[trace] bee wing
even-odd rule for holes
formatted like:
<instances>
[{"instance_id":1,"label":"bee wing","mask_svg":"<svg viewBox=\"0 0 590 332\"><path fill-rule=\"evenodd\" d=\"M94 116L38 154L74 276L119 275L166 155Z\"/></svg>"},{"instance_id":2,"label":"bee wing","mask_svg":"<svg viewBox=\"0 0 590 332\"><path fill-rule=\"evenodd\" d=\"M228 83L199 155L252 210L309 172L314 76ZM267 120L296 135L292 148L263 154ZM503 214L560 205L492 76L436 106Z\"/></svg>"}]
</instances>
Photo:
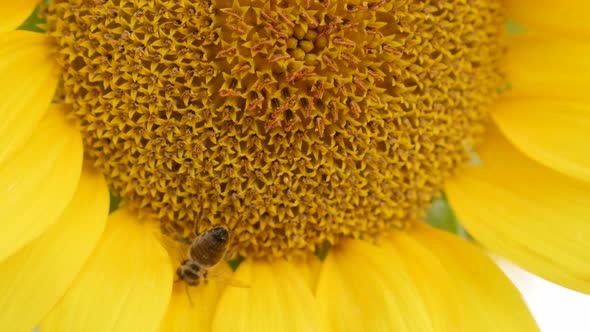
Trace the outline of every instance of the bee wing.
<instances>
[{"instance_id":1,"label":"bee wing","mask_svg":"<svg viewBox=\"0 0 590 332\"><path fill-rule=\"evenodd\" d=\"M160 233L156 233L155 235L157 239L159 239L162 245L168 252L174 264L178 265L186 258L186 254L190 247L186 244L173 239L170 237Z\"/></svg>"},{"instance_id":2,"label":"bee wing","mask_svg":"<svg viewBox=\"0 0 590 332\"><path fill-rule=\"evenodd\" d=\"M223 261L213 267L209 270L208 275L209 279L219 283L234 287L245 288L249 288L251 287L247 284L232 277L233 271L225 261Z\"/></svg>"}]
</instances>

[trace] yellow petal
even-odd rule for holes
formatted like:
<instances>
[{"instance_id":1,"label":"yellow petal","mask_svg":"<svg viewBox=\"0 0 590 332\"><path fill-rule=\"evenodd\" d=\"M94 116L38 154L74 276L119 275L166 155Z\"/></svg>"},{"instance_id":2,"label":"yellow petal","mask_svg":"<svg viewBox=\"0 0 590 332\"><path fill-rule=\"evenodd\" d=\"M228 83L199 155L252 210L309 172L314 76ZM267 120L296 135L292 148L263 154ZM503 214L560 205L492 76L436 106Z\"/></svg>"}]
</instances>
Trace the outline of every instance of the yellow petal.
<instances>
[{"instance_id":1,"label":"yellow petal","mask_svg":"<svg viewBox=\"0 0 590 332\"><path fill-rule=\"evenodd\" d=\"M556 39L547 41L536 38L524 38L517 38L509 45L503 68L511 85L511 89L507 92L507 96L543 97L588 100L589 96L587 92L590 88L590 43L585 43Z\"/></svg>"},{"instance_id":2,"label":"yellow petal","mask_svg":"<svg viewBox=\"0 0 590 332\"><path fill-rule=\"evenodd\" d=\"M446 232L437 230L429 226L420 224L409 231L409 235L415 242L419 243L438 259L450 277L457 285L453 288L456 298L459 302L460 318L460 326L455 330L469 332L473 331L484 332L493 332L497 331L508 332L518 332L539 331L519 292L493 261L480 250L470 243Z\"/></svg>"},{"instance_id":3,"label":"yellow petal","mask_svg":"<svg viewBox=\"0 0 590 332\"><path fill-rule=\"evenodd\" d=\"M39 2L39 0L4 0L0 2L0 11L1 15L0 24L0 32L13 30L20 26L32 13L36 6Z\"/></svg>"},{"instance_id":4,"label":"yellow petal","mask_svg":"<svg viewBox=\"0 0 590 332\"><path fill-rule=\"evenodd\" d=\"M317 284L321 267L321 262L319 258L315 255L309 255L303 259L294 261L296 269L302 272L308 282L308 286L313 290L317 289Z\"/></svg>"},{"instance_id":5,"label":"yellow petal","mask_svg":"<svg viewBox=\"0 0 590 332\"><path fill-rule=\"evenodd\" d=\"M581 36L586 36L590 31L590 22L588 19L588 12L590 12L590 3L586 0L566 0L562 1L548 0L509 0L505 1L508 15L508 18L516 21L532 32L540 33L544 35L570 36L574 34Z\"/></svg>"},{"instance_id":6,"label":"yellow petal","mask_svg":"<svg viewBox=\"0 0 590 332\"><path fill-rule=\"evenodd\" d=\"M33 241L7 260L0 263L0 308L0 331L32 331L61 297L79 272L95 247L104 229L109 207L109 196L106 184L101 174L86 167L82 174L79 186L71 202L55 224L48 229L42 236Z\"/></svg>"},{"instance_id":7,"label":"yellow petal","mask_svg":"<svg viewBox=\"0 0 590 332\"><path fill-rule=\"evenodd\" d=\"M40 331L126 331L156 331L166 311L172 290L172 270L168 254L161 246L155 235L157 228L153 223L139 221L128 211L121 209L110 216L103 236L96 249L79 275L61 300L42 321Z\"/></svg>"},{"instance_id":8,"label":"yellow petal","mask_svg":"<svg viewBox=\"0 0 590 332\"><path fill-rule=\"evenodd\" d=\"M263 331L282 331L286 332L317 331L317 307L305 276L291 263L284 261L267 262L246 260L242 262L235 274L235 278L247 284L250 288L227 287L220 300L213 323L212 331L234 331L238 332Z\"/></svg>"},{"instance_id":9,"label":"yellow petal","mask_svg":"<svg viewBox=\"0 0 590 332\"><path fill-rule=\"evenodd\" d=\"M496 128L492 128L484 144L478 151L484 167L468 167L449 183L446 188L449 199L456 213L469 232L485 246L506 257L531 272L552 281L577 290L590 293L590 224L590 185L561 174L543 166L527 158L506 141Z\"/></svg>"},{"instance_id":10,"label":"yellow petal","mask_svg":"<svg viewBox=\"0 0 590 332\"><path fill-rule=\"evenodd\" d=\"M54 95L59 76L55 60L51 54L51 48L50 39L47 35L23 31L0 33L0 93L0 146L0 164L12 153L20 148L30 136L46 111ZM20 3L20 1L2 1L2 3ZM0 8L0 13L4 13Z\"/></svg>"},{"instance_id":11,"label":"yellow petal","mask_svg":"<svg viewBox=\"0 0 590 332\"><path fill-rule=\"evenodd\" d=\"M76 189L81 174L83 153L81 136L76 128L66 121L64 114L60 112L49 112L42 121L26 145L12 157L0 165L0 261L17 251L27 243L40 235L55 222L71 199Z\"/></svg>"},{"instance_id":12,"label":"yellow petal","mask_svg":"<svg viewBox=\"0 0 590 332\"><path fill-rule=\"evenodd\" d=\"M177 282L174 287L170 303L160 329L161 332L181 332L210 331L215 311L223 288L222 284L214 282L196 287L189 287L185 282Z\"/></svg>"},{"instance_id":13,"label":"yellow petal","mask_svg":"<svg viewBox=\"0 0 590 332\"><path fill-rule=\"evenodd\" d=\"M584 102L538 98L510 98L495 104L493 116L499 127L507 138L524 153L531 158L559 171L586 181L590 181L590 120L590 101Z\"/></svg>"},{"instance_id":14,"label":"yellow petal","mask_svg":"<svg viewBox=\"0 0 590 332\"><path fill-rule=\"evenodd\" d=\"M392 252L358 240L349 240L332 249L322 264L316 295L320 309L321 331L434 331L429 317L427 308L409 276L394 263L389 261Z\"/></svg>"},{"instance_id":15,"label":"yellow petal","mask_svg":"<svg viewBox=\"0 0 590 332\"><path fill-rule=\"evenodd\" d=\"M405 232L395 232L394 236L380 244L388 251L387 262L400 272L408 275L410 282L414 284L422 301L427 308L433 331L442 332L446 331L453 332L460 331L460 302L456 295L456 287L462 287L449 274L436 256L417 242Z\"/></svg>"}]
</instances>

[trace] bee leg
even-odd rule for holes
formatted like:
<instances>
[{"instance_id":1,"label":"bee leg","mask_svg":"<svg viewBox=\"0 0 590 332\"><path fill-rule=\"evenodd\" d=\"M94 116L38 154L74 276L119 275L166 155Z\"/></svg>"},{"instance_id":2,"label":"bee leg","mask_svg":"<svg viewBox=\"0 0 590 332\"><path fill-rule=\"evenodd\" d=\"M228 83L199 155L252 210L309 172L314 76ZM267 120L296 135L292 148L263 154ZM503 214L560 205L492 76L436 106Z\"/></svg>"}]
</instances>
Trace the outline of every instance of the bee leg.
<instances>
[{"instance_id":1,"label":"bee leg","mask_svg":"<svg viewBox=\"0 0 590 332\"><path fill-rule=\"evenodd\" d=\"M185 291L189 301L189 303L193 308L194 304L191 297L189 290L189 286L188 283L185 283Z\"/></svg>"}]
</instances>

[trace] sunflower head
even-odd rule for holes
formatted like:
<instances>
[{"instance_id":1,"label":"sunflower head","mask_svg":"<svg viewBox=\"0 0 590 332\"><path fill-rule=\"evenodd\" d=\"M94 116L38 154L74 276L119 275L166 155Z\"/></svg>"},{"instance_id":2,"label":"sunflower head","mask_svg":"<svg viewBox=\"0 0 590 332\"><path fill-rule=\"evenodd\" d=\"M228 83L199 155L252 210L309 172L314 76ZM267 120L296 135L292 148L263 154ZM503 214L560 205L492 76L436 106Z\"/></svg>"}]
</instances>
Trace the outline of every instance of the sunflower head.
<instances>
[{"instance_id":1,"label":"sunflower head","mask_svg":"<svg viewBox=\"0 0 590 332\"><path fill-rule=\"evenodd\" d=\"M502 19L498 3L490 1L433 5L401 1L345 2L335 1L279 1L275 4L252 1L166 1L134 2L57 0L48 9L48 27L58 46L58 60L63 69L63 94L83 132L86 151L106 176L113 191L147 216L161 221L165 228L186 235L218 225L228 226L242 255L271 257L311 251L324 242L333 243L344 237L373 238L384 231L417 220L455 168L469 158L470 148L480 140L487 108L501 82L498 72L499 40Z\"/></svg>"},{"instance_id":2,"label":"sunflower head","mask_svg":"<svg viewBox=\"0 0 590 332\"><path fill-rule=\"evenodd\" d=\"M567 5L549 1L477 0L262 1L256 0L43 0L47 22L34 31L14 31L40 0L0 1L0 137L0 304L0 330L30 330L39 324L41 331L85 330L104 331L243 331L538 331L518 291L481 247L508 258L547 279L584 292L590 291L589 206L590 154L580 140L588 137L588 60L586 0L570 0ZM449 218L434 218L460 236L463 224L478 246L417 221L431 204L427 218L442 212ZM501 36L504 11L522 27L519 36ZM125 206L109 215L109 191L123 198ZM231 266L224 261L236 250L245 258ZM448 201L436 199L442 189Z\"/></svg>"}]
</instances>

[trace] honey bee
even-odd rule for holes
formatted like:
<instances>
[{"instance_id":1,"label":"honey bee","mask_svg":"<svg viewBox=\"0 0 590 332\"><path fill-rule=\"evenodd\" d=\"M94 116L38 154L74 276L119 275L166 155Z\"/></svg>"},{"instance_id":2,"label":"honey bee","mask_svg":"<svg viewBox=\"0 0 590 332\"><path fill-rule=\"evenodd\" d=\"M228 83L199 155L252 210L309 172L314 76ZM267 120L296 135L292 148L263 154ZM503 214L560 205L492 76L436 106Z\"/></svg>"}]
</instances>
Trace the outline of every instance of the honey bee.
<instances>
[{"instance_id":1,"label":"honey bee","mask_svg":"<svg viewBox=\"0 0 590 332\"><path fill-rule=\"evenodd\" d=\"M198 286L202 281L207 284L209 270L221 262L224 258L228 250L230 235L228 229L222 226L218 226L210 229L197 237L191 244L181 265L177 268L176 273L179 279L191 286Z\"/></svg>"},{"instance_id":2,"label":"honey bee","mask_svg":"<svg viewBox=\"0 0 590 332\"><path fill-rule=\"evenodd\" d=\"M232 272L228 264L226 264L226 258L231 257L229 252L230 242L230 231L225 226L215 226L195 237L194 241L189 241L177 234L172 238L166 235L161 237L161 241L163 245L171 255L174 261L180 263L176 270L177 279L175 282L183 281L186 286L186 293L192 305L192 301L188 288L191 286L197 286L201 284L207 284L209 279L236 287L248 288L250 287L236 280L231 279Z\"/></svg>"}]
</instances>

